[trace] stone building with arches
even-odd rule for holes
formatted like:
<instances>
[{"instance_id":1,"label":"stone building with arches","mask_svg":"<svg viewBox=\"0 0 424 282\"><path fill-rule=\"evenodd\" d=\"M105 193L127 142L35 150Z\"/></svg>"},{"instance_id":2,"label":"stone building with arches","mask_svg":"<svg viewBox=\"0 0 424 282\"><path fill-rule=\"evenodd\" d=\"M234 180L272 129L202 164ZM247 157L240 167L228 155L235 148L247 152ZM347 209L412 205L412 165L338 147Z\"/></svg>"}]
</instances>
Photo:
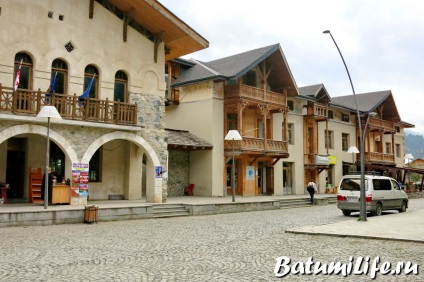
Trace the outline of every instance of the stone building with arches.
<instances>
[{"instance_id":1,"label":"stone building with arches","mask_svg":"<svg viewBox=\"0 0 424 282\"><path fill-rule=\"evenodd\" d=\"M37 1L18 0L1 3L0 23L3 28L0 38L0 182L10 183L8 194L9 202L31 202L29 195L29 172L35 168L45 168L46 154L47 121L36 117L43 105L55 105L63 119L50 122L50 165L59 179L71 178L72 163L86 163L90 165L89 178L89 198L95 200L107 200L112 195L119 195L128 200L137 200L145 198L147 202L164 202L167 196L167 165L168 161L167 138L164 119L166 95L165 62L208 47L208 42L158 2L153 0L109 1L94 0L58 1L41 0ZM157 168L161 168L161 175L156 174ZM84 100L80 96L84 93L88 94Z\"/></svg>"}]
</instances>

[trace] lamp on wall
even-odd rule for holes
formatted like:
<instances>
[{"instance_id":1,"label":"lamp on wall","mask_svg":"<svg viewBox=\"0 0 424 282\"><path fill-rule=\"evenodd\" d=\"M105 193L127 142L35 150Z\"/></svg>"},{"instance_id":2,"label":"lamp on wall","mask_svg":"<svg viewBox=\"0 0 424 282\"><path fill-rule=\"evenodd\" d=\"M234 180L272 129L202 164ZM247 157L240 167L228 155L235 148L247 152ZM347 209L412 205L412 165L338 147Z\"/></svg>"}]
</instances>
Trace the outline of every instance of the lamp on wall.
<instances>
[{"instance_id":1,"label":"lamp on wall","mask_svg":"<svg viewBox=\"0 0 424 282\"><path fill-rule=\"evenodd\" d=\"M238 131L236 130L229 130L229 131L225 137L224 140L232 140L232 186L232 202L235 202L235 163L234 158L235 154L234 149L234 141L238 140L242 140L242 138Z\"/></svg>"},{"instance_id":2,"label":"lamp on wall","mask_svg":"<svg viewBox=\"0 0 424 282\"><path fill-rule=\"evenodd\" d=\"M49 180L48 173L49 163L50 145L49 134L50 124L50 120L51 118L58 119L62 119L56 108L57 107L47 105L42 107L40 111L37 115L36 117L39 118L47 118L47 139L46 160L45 174L44 191L44 209L47 209L48 205L48 178Z\"/></svg>"}]
</instances>

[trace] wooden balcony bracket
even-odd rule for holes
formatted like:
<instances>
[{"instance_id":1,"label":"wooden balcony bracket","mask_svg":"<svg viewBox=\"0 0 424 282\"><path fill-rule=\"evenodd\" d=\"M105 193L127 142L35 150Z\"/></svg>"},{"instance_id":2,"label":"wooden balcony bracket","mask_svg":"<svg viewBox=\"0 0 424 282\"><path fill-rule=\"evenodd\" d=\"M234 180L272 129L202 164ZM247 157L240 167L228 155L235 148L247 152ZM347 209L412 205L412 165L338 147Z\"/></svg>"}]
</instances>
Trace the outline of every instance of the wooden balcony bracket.
<instances>
[{"instance_id":1,"label":"wooden balcony bracket","mask_svg":"<svg viewBox=\"0 0 424 282\"><path fill-rule=\"evenodd\" d=\"M161 32L160 33L155 35L154 38L154 62L157 63L157 60L158 48L161 42L162 44L163 40L163 37L164 33L163 31Z\"/></svg>"},{"instance_id":2,"label":"wooden balcony bracket","mask_svg":"<svg viewBox=\"0 0 424 282\"><path fill-rule=\"evenodd\" d=\"M127 42L127 32L128 24L132 18L135 11L134 7L133 9L132 7L130 10L124 13L123 24L123 42Z\"/></svg>"},{"instance_id":3,"label":"wooden balcony bracket","mask_svg":"<svg viewBox=\"0 0 424 282\"><path fill-rule=\"evenodd\" d=\"M252 166L259 157L258 155L257 157L256 157L250 162L250 166Z\"/></svg>"},{"instance_id":4,"label":"wooden balcony bracket","mask_svg":"<svg viewBox=\"0 0 424 282\"><path fill-rule=\"evenodd\" d=\"M89 3L89 19L92 19L93 18L94 6L94 0L90 0Z\"/></svg>"}]
</instances>

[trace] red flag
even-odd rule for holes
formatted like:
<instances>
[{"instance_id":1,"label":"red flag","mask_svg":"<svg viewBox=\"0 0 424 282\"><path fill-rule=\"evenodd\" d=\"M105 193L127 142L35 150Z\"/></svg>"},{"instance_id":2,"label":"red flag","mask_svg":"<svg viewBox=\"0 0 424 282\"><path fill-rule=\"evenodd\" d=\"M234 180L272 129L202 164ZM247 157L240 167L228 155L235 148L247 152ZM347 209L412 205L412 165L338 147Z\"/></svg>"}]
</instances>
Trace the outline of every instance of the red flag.
<instances>
[{"instance_id":1,"label":"red flag","mask_svg":"<svg viewBox=\"0 0 424 282\"><path fill-rule=\"evenodd\" d=\"M16 76L14 87L14 91L16 91L18 87L20 79L20 76L21 68L23 60L21 60Z\"/></svg>"}]
</instances>

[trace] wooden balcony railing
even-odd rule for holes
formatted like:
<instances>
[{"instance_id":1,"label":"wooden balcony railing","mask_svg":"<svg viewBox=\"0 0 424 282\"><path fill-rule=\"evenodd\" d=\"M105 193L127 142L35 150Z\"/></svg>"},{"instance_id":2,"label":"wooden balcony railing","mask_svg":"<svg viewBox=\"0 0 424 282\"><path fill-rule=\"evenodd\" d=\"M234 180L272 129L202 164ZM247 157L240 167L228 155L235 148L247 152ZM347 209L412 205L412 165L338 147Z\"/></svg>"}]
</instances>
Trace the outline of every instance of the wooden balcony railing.
<instances>
[{"instance_id":1,"label":"wooden balcony railing","mask_svg":"<svg viewBox=\"0 0 424 282\"><path fill-rule=\"evenodd\" d=\"M391 121L384 120L376 118L370 117L368 122L368 126L370 129L374 128L382 130L385 132L395 132L395 123ZM361 121L363 126L365 125L366 119L362 119Z\"/></svg>"},{"instance_id":2,"label":"wooden balcony railing","mask_svg":"<svg viewBox=\"0 0 424 282\"><path fill-rule=\"evenodd\" d=\"M328 117L327 106L314 103L313 106L308 106L307 109L307 115L311 115L319 117L327 118Z\"/></svg>"},{"instance_id":3,"label":"wooden balcony railing","mask_svg":"<svg viewBox=\"0 0 424 282\"><path fill-rule=\"evenodd\" d=\"M51 95L45 92L19 89L14 92L12 88L6 87L2 87L0 83L0 112L7 112L15 114L30 115L37 115L42 106L50 104L56 107L61 117L65 119L90 121L94 122L109 123L124 125L137 125L137 104L132 104L98 99L88 98L81 102L78 101L78 96L74 95L69 95L57 94Z\"/></svg>"},{"instance_id":4,"label":"wooden balcony railing","mask_svg":"<svg viewBox=\"0 0 424 282\"><path fill-rule=\"evenodd\" d=\"M374 152L365 152L364 154L365 162L369 162L388 163L395 163L395 158L394 154L389 154Z\"/></svg>"},{"instance_id":5,"label":"wooden balcony railing","mask_svg":"<svg viewBox=\"0 0 424 282\"><path fill-rule=\"evenodd\" d=\"M265 91L262 89L246 85L241 85L239 90L239 85L225 85L224 92L225 98L247 98L255 100L259 102L267 102L279 105L287 105L286 99L286 95L285 94L269 91Z\"/></svg>"},{"instance_id":6,"label":"wooden balcony railing","mask_svg":"<svg viewBox=\"0 0 424 282\"><path fill-rule=\"evenodd\" d=\"M273 152L278 153L282 152L286 153L288 152L287 147L287 142L283 141L271 140L266 140L258 138L244 137L239 141L234 141L234 148L235 150L264 152L262 153ZM233 149L233 141L227 139L224 144L225 149Z\"/></svg>"}]
</instances>

